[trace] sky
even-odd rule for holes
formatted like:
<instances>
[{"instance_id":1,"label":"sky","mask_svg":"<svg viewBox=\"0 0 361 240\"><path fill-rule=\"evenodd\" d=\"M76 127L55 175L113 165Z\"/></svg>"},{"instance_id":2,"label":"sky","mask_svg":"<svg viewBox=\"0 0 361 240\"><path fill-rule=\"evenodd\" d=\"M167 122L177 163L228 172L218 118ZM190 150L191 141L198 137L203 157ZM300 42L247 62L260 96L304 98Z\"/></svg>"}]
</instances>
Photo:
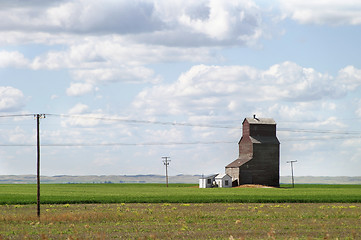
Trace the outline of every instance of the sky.
<instances>
[{"instance_id":1,"label":"sky","mask_svg":"<svg viewBox=\"0 0 361 240\"><path fill-rule=\"evenodd\" d=\"M242 122L245 117L273 118L277 124L277 136L280 142L280 175L285 176L292 174L288 161L295 160L294 171L295 176L360 176L361 156L361 2L354 0L279 0L275 1L231 0L171 0L53 0L0 0L0 175L36 174L36 120L33 114L45 114L45 118L40 119L41 175L129 175L166 173L161 157L170 156L169 175L224 173L224 167L238 157L238 142L242 135Z\"/></svg>"}]
</instances>

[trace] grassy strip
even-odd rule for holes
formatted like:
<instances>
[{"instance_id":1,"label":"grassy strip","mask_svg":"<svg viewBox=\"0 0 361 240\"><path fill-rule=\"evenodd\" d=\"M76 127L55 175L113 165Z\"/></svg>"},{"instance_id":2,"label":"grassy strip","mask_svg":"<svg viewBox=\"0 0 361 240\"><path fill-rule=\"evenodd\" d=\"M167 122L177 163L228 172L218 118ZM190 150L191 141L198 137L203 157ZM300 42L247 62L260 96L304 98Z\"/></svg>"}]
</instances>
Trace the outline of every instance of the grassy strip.
<instances>
[{"instance_id":1,"label":"grassy strip","mask_svg":"<svg viewBox=\"0 0 361 240\"><path fill-rule=\"evenodd\" d=\"M229 188L199 189L195 184L170 184L168 189L162 184L43 184L41 187L41 204L91 203L262 203L330 203L334 202L347 203L354 203L361 202L361 185L298 185L294 188L289 188L289 185L285 185L280 188ZM5 184L0 186L0 204L32 204L36 203L36 185L26 184Z\"/></svg>"},{"instance_id":2,"label":"grassy strip","mask_svg":"<svg viewBox=\"0 0 361 240\"><path fill-rule=\"evenodd\" d=\"M361 208L361 203L299 204L285 203L281 204L277 203L260 204L254 203L191 203L135 204L93 204L79 205L75 204L53 205L44 205L40 219L36 217L34 205L7 205L0 206L0 239L361 239L361 228L360 224Z\"/></svg>"}]
</instances>

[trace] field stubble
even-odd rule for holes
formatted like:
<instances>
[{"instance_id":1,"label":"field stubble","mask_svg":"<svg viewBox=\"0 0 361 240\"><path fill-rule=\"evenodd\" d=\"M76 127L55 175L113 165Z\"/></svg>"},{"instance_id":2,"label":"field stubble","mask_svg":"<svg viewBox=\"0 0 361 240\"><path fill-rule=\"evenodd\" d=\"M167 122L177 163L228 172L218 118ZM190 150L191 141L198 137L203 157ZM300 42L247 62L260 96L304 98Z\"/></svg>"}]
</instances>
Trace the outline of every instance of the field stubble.
<instances>
[{"instance_id":1,"label":"field stubble","mask_svg":"<svg viewBox=\"0 0 361 240\"><path fill-rule=\"evenodd\" d=\"M41 219L36 218L36 207L32 205L6 205L0 206L0 239L142 239L309 239L361 239L361 203L265 203L174 203L121 203L119 204L71 204L43 205Z\"/></svg>"}]
</instances>

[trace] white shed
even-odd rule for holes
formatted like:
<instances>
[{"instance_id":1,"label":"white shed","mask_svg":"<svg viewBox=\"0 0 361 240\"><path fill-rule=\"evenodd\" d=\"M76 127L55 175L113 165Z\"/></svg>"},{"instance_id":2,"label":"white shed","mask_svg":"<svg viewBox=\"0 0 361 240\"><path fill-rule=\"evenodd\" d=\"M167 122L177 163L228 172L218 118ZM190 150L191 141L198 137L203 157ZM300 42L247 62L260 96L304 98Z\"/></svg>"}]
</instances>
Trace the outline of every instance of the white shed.
<instances>
[{"instance_id":1,"label":"white shed","mask_svg":"<svg viewBox=\"0 0 361 240\"><path fill-rule=\"evenodd\" d=\"M210 188L214 187L215 179L215 177L219 174L212 174L214 175L203 176L200 178L199 179L199 188Z\"/></svg>"},{"instance_id":2,"label":"white shed","mask_svg":"<svg viewBox=\"0 0 361 240\"><path fill-rule=\"evenodd\" d=\"M231 176L230 176L227 174L219 174L215 177L215 181L218 186L219 187L223 188L232 187L232 180Z\"/></svg>"}]
</instances>

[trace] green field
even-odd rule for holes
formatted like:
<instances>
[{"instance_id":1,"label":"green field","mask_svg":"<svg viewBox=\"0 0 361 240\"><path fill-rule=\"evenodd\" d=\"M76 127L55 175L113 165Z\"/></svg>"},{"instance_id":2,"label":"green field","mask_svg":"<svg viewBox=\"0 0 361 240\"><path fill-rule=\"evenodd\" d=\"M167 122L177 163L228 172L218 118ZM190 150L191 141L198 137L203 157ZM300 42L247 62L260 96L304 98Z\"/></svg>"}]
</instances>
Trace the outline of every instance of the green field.
<instances>
[{"instance_id":1,"label":"green field","mask_svg":"<svg viewBox=\"0 0 361 240\"><path fill-rule=\"evenodd\" d=\"M344 203L361 203L361 185L296 185L295 188L290 188L290 185L284 185L279 188L225 188L199 189L195 184L170 184L168 188L163 184L41 184L41 204L91 203L324 203L331 203L335 202ZM30 184L4 184L0 186L0 204L32 204L36 203L36 185Z\"/></svg>"}]
</instances>

